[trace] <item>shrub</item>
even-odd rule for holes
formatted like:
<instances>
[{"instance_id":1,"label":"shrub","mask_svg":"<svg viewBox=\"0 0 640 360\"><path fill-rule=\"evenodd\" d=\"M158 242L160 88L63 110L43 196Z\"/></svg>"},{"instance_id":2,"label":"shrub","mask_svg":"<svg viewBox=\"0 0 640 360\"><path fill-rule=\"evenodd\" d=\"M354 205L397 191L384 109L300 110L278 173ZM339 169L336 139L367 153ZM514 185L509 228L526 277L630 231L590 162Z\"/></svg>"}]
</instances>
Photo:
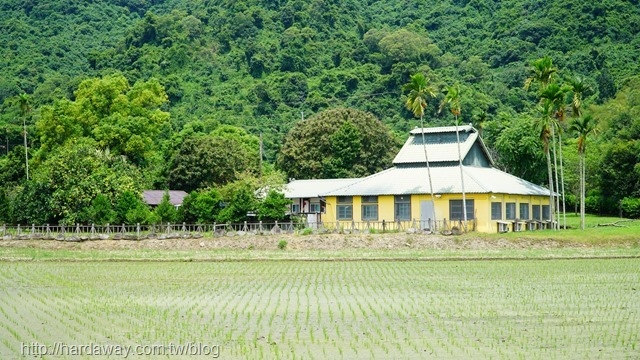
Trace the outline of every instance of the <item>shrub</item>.
<instances>
[{"instance_id":1,"label":"shrub","mask_svg":"<svg viewBox=\"0 0 640 360\"><path fill-rule=\"evenodd\" d=\"M144 224L151 223L155 223L151 218L152 213L149 209L147 205L141 202L140 202L132 208L127 211L124 218L122 222L126 222L129 224L134 224L139 223Z\"/></svg>"},{"instance_id":2,"label":"shrub","mask_svg":"<svg viewBox=\"0 0 640 360\"><path fill-rule=\"evenodd\" d=\"M236 182L228 184L220 190L226 206L219 212L217 219L220 222L238 223L247 220L248 213L254 211L257 206L257 202L255 194L255 189L253 185L247 181L236 181Z\"/></svg>"},{"instance_id":3,"label":"shrub","mask_svg":"<svg viewBox=\"0 0 640 360\"><path fill-rule=\"evenodd\" d=\"M621 207L623 215L626 217L635 219L640 218L640 198L625 197L621 202Z\"/></svg>"},{"instance_id":4,"label":"shrub","mask_svg":"<svg viewBox=\"0 0 640 360\"><path fill-rule=\"evenodd\" d=\"M91 206L87 210L87 221L97 224L102 225L109 223L113 224L116 219L116 213L113 209L109 199L104 194L98 194L92 201Z\"/></svg>"},{"instance_id":5,"label":"shrub","mask_svg":"<svg viewBox=\"0 0 640 360\"><path fill-rule=\"evenodd\" d=\"M306 228L302 231L302 235L309 235L313 233L313 229L309 228Z\"/></svg>"},{"instance_id":6,"label":"shrub","mask_svg":"<svg viewBox=\"0 0 640 360\"><path fill-rule=\"evenodd\" d=\"M116 218L113 223L122 223L126 222L131 224L140 223L144 223L147 217L147 213L145 211L149 212L147 205L142 200L141 196L131 191L123 191L117 198L114 208Z\"/></svg>"},{"instance_id":7,"label":"shrub","mask_svg":"<svg viewBox=\"0 0 640 360\"><path fill-rule=\"evenodd\" d=\"M268 192L266 197L259 206L258 211L258 216L259 220L276 221L283 220L288 209L289 204L291 203L290 200L286 199L283 194L278 192L274 190Z\"/></svg>"},{"instance_id":8,"label":"shrub","mask_svg":"<svg viewBox=\"0 0 640 360\"><path fill-rule=\"evenodd\" d=\"M281 250L285 250L288 244L289 243L285 240L283 239L281 240L280 240L278 244L278 248Z\"/></svg>"},{"instance_id":9,"label":"shrub","mask_svg":"<svg viewBox=\"0 0 640 360\"><path fill-rule=\"evenodd\" d=\"M170 196L167 190L164 194L162 199L159 205L155 208L154 213L160 222L164 223L168 222L171 223L175 223L177 219L177 211L174 206L170 201Z\"/></svg>"},{"instance_id":10,"label":"shrub","mask_svg":"<svg viewBox=\"0 0 640 360\"><path fill-rule=\"evenodd\" d=\"M595 214L599 214L601 209L601 200L600 196L594 195L590 195L592 196L587 196L585 199L585 211L588 213Z\"/></svg>"}]
</instances>

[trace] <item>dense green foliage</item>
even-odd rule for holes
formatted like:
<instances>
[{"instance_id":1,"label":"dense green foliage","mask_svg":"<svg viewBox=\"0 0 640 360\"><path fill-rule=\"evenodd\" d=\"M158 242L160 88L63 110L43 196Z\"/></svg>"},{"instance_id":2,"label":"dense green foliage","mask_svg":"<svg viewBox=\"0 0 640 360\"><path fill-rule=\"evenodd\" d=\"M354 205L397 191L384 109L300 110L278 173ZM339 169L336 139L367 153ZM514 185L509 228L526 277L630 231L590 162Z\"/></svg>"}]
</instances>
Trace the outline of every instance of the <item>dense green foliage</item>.
<instances>
[{"instance_id":1,"label":"dense green foliage","mask_svg":"<svg viewBox=\"0 0 640 360\"><path fill-rule=\"evenodd\" d=\"M444 84L460 83L460 123L471 123L480 128L499 166L536 183L545 184L545 165L540 138L529 122L539 118L536 95L523 89L531 61L548 54L558 69L559 82L580 75L587 87L583 107L602 123L586 158L586 186L591 204L598 204L599 211L617 212L621 198L640 195L638 103L640 63L640 9L637 1L610 0L588 3L579 0L537 1L442 0L411 4L394 1L341 0L304 2L299 0L268 1L252 0L231 2L182 0L146 1L103 0L92 2L57 0L44 3L18 0L5 0L0 8L0 188L5 188L13 222L88 221L86 209L100 193L115 205L122 191L138 192L143 188L175 188L189 191L221 186L241 178L243 173L259 174L260 136L263 140L265 166L275 164L294 178L365 175L384 167L393 153L364 158L370 129L343 124L322 141L329 156L300 170L300 163L290 159L290 140L303 118L316 118L331 108L366 110L401 138L420 121L406 108L402 87L414 73L424 73L439 91L427 101L424 118L428 126L454 123L452 112L438 112ZM577 145L570 135L564 135L568 189L578 189L568 169L577 170L578 156L571 157L569 148ZM23 120L26 126L30 182L24 160ZM133 207L130 218L145 219L144 207ZM123 221L129 216L116 210L117 220ZM123 168L123 180L113 179ZM63 182L49 181L50 176L58 176ZM25 107L23 94L28 94L29 106Z\"/></svg>"},{"instance_id":2,"label":"dense green foliage","mask_svg":"<svg viewBox=\"0 0 640 360\"><path fill-rule=\"evenodd\" d=\"M386 127L370 113L352 109L338 108L321 112L303 122L298 122L285 138L277 162L288 175L298 179L319 178L354 177L367 175L384 169L390 166L393 157L399 148L399 144Z\"/></svg>"},{"instance_id":3,"label":"dense green foliage","mask_svg":"<svg viewBox=\"0 0 640 360\"><path fill-rule=\"evenodd\" d=\"M170 201L170 197L168 191L166 191L163 196L161 201L156 207L153 212L153 216L152 223L175 223L178 218L178 213L174 205Z\"/></svg>"},{"instance_id":4,"label":"dense green foliage","mask_svg":"<svg viewBox=\"0 0 640 360\"><path fill-rule=\"evenodd\" d=\"M221 126L209 135L197 133L184 138L171 160L169 174L169 184L171 188L180 189L188 191L209 187L222 185L237 180L240 173L257 173L259 157L258 152L258 139L254 136L249 135L242 129L230 126Z\"/></svg>"},{"instance_id":5,"label":"dense green foliage","mask_svg":"<svg viewBox=\"0 0 640 360\"><path fill-rule=\"evenodd\" d=\"M183 221L193 223L214 223L221 208L223 199L219 191L212 189L211 190L199 192L191 192L184 200L183 204L179 210L182 214Z\"/></svg>"},{"instance_id":6,"label":"dense green foliage","mask_svg":"<svg viewBox=\"0 0 640 360\"><path fill-rule=\"evenodd\" d=\"M284 219L290 203L290 200L286 199L283 194L275 190L270 190L267 194L265 198L260 204L258 210L258 219L262 221L279 221Z\"/></svg>"}]
</instances>

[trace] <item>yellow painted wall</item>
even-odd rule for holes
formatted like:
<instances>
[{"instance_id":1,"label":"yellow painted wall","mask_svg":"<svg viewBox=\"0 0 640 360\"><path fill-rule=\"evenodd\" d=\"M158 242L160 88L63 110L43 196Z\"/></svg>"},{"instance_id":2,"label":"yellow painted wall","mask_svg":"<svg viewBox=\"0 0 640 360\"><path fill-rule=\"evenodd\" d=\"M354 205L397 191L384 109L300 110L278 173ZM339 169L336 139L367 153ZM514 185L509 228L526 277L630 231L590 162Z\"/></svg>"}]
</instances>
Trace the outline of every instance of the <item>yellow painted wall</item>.
<instances>
[{"instance_id":1,"label":"yellow painted wall","mask_svg":"<svg viewBox=\"0 0 640 360\"><path fill-rule=\"evenodd\" d=\"M504 221L506 217L506 202L512 202L516 203L516 217L520 219L520 203L529 203L529 216L533 217L533 211L530 205L549 205L549 196L534 196L499 194L467 194L465 198L474 200L475 214L477 231L482 232L497 232L497 227L496 220L491 220L491 202L502 202L502 216ZM382 221L391 222L395 221L394 216L394 195L378 196L378 221ZM449 220L449 200L462 200L461 194L443 194L439 197L435 198L435 206L436 216L438 220L446 219ZM337 223L336 215L337 198L333 196L326 197L326 213L323 217L323 221L330 223ZM420 195L412 195L411 202L411 217L416 220L420 220L420 201L431 201L431 195L418 194ZM361 213L361 196L353 196L353 220L340 221L340 223L348 224L352 221L357 222L362 222Z\"/></svg>"}]
</instances>

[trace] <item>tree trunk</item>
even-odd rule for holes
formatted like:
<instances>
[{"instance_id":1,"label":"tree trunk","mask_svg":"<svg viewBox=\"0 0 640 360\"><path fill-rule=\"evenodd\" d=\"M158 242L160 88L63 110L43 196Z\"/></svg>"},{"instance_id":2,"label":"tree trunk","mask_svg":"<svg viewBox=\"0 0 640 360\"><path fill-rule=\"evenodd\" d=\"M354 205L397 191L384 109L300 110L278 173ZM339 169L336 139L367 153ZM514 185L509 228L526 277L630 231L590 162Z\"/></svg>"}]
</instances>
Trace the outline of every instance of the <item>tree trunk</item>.
<instances>
[{"instance_id":1,"label":"tree trunk","mask_svg":"<svg viewBox=\"0 0 640 360\"><path fill-rule=\"evenodd\" d=\"M559 191L558 172L557 158L556 147L555 126L553 123L551 126L551 136L553 155L553 170L555 177L555 185L554 189L558 192ZM560 198L559 196L555 198L556 203L555 207L559 214L560 208ZM558 220L558 229L560 222Z\"/></svg>"},{"instance_id":2,"label":"tree trunk","mask_svg":"<svg viewBox=\"0 0 640 360\"><path fill-rule=\"evenodd\" d=\"M567 226L566 221L566 213L565 190L564 178L563 165L562 142L561 132L558 133L559 142L559 146L560 176L560 183L561 187L560 188L562 199L562 206L563 226L565 230Z\"/></svg>"},{"instance_id":3,"label":"tree trunk","mask_svg":"<svg viewBox=\"0 0 640 360\"><path fill-rule=\"evenodd\" d=\"M580 207L581 229L584 230L586 226L585 221L585 203L586 199L585 192L586 175L585 168L585 156L584 152L581 152L580 163Z\"/></svg>"},{"instance_id":4,"label":"tree trunk","mask_svg":"<svg viewBox=\"0 0 640 360\"><path fill-rule=\"evenodd\" d=\"M463 211L463 229L466 233L467 227L467 220L466 197L464 179L462 160L461 156L460 143L458 126L457 115L456 118L456 130L458 154L459 161L459 165L461 180L462 193Z\"/></svg>"},{"instance_id":5,"label":"tree trunk","mask_svg":"<svg viewBox=\"0 0 640 360\"><path fill-rule=\"evenodd\" d=\"M437 229L437 219L435 201L435 197L433 189L431 173L430 172L430 166L427 153L426 142L424 133L424 129L423 116L421 116L421 128L423 147L427 169L429 185L432 203L433 207L434 223L434 227L433 231L435 232Z\"/></svg>"},{"instance_id":6,"label":"tree trunk","mask_svg":"<svg viewBox=\"0 0 640 360\"><path fill-rule=\"evenodd\" d=\"M553 198L554 194L554 191L551 161L550 152L547 145L546 153L548 170L549 189L550 191L549 199L550 201L549 208L550 206L550 215L551 225L554 230L555 230L554 219L554 202Z\"/></svg>"}]
</instances>

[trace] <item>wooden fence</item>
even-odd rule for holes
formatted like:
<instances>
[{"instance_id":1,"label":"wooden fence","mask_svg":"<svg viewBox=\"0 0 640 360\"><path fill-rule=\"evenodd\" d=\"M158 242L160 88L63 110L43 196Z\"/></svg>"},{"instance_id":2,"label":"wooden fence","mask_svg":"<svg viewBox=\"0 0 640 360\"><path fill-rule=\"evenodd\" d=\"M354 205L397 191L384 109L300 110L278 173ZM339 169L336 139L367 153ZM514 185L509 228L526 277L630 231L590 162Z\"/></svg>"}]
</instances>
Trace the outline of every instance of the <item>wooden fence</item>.
<instances>
[{"instance_id":1,"label":"wooden fence","mask_svg":"<svg viewBox=\"0 0 640 360\"><path fill-rule=\"evenodd\" d=\"M30 226L12 225L0 225L0 235L4 240L17 239L41 239L74 241L115 239L136 240L150 238L157 239L180 238L198 238L231 235L258 234L265 235L269 234L292 233L304 227L293 222L255 223L244 222L237 224L180 224L128 225L124 224L114 225L77 224L72 226L64 225L44 225L38 226L34 224Z\"/></svg>"},{"instance_id":2,"label":"wooden fence","mask_svg":"<svg viewBox=\"0 0 640 360\"><path fill-rule=\"evenodd\" d=\"M4 240L21 239L19 240L36 239L71 241L98 240L124 240L186 238L195 238L255 234L263 235L300 232L305 231L325 233L374 233L395 232L424 233L457 234L475 230L475 220L468 221L464 227L462 221L427 221L412 220L388 222L384 221L348 222L326 222L314 224L314 228L306 228L306 224L293 222L256 223L212 224L183 224L128 225L124 224L118 225L113 224L101 225L90 224L62 225L34 225L29 226L15 225L0 225L0 235Z\"/></svg>"}]
</instances>

